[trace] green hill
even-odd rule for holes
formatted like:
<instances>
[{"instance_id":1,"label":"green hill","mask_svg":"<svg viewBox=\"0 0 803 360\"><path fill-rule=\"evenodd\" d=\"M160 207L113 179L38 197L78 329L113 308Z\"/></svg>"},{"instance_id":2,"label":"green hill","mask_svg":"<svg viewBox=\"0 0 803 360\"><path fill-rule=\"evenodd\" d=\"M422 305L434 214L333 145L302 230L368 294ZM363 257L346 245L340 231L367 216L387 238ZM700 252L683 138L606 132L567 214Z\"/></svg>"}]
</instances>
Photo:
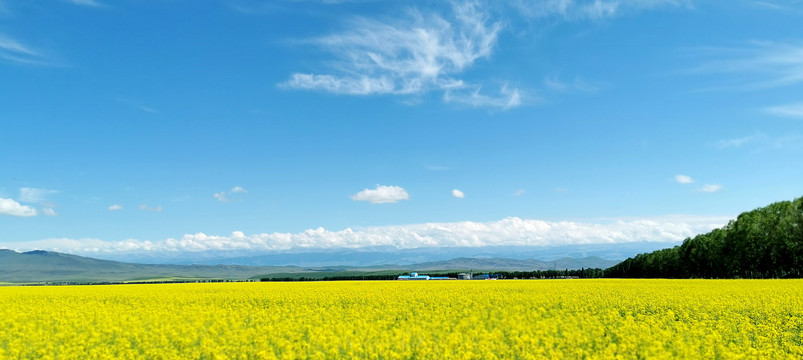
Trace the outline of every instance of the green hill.
<instances>
[{"instance_id":1,"label":"green hill","mask_svg":"<svg viewBox=\"0 0 803 360\"><path fill-rule=\"evenodd\" d=\"M364 267L342 266L316 267L281 266L200 265L152 265L127 263L97 259L48 251L33 251L21 253L10 250L0 249L0 283L24 283L61 282L84 283L143 281L226 279L231 280L256 279L266 277L323 279L321 278L388 276L415 271L483 270L506 271L527 271L557 269L603 268L609 266L612 261L591 257L578 259L566 258L548 262L536 260L520 260L493 258L474 259L470 258L458 258L450 260L409 265L388 265Z\"/></svg>"},{"instance_id":2,"label":"green hill","mask_svg":"<svg viewBox=\"0 0 803 360\"><path fill-rule=\"evenodd\" d=\"M94 259L86 257L46 251L33 251L21 253L10 250L0 249L0 282L12 282L16 283L33 282L113 282L146 280L209 279L245 279L266 273L303 271L304 269L293 267L252 267L229 265L156 265L136 264Z\"/></svg>"},{"instance_id":3,"label":"green hill","mask_svg":"<svg viewBox=\"0 0 803 360\"><path fill-rule=\"evenodd\" d=\"M791 277L800 278L803 274L803 197L790 201L777 202L767 206L743 213L722 228L684 240L682 245L636 256L628 259L606 270L606 277L651 278L782 278Z\"/></svg>"}]
</instances>

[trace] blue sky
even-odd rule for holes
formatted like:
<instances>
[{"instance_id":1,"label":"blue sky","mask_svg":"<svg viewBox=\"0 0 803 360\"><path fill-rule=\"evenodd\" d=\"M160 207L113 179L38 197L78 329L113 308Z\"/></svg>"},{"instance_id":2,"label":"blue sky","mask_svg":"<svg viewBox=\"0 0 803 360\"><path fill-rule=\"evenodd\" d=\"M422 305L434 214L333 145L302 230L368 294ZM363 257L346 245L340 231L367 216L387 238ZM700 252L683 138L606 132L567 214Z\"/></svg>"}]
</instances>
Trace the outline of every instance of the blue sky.
<instances>
[{"instance_id":1,"label":"blue sky","mask_svg":"<svg viewBox=\"0 0 803 360\"><path fill-rule=\"evenodd\" d=\"M722 225L742 211L803 195L803 3L796 1L758 1L560 0L493 2L389 1L120 1L86 0L37 2L0 1L0 247L27 250L39 248L85 254L225 250L265 251L328 248L524 245L554 245L643 241L672 242Z\"/></svg>"}]
</instances>

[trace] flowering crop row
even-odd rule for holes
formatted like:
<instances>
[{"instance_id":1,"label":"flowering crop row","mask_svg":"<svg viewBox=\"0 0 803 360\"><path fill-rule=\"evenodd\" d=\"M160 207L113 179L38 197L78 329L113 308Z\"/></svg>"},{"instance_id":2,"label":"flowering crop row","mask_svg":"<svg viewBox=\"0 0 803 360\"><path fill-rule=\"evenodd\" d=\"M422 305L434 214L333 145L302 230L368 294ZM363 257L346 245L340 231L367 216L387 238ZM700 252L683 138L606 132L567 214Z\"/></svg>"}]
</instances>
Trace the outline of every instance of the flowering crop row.
<instances>
[{"instance_id":1,"label":"flowering crop row","mask_svg":"<svg viewBox=\"0 0 803 360\"><path fill-rule=\"evenodd\" d=\"M274 358L461 359L703 358L803 358L803 280L508 280L494 281L239 283L37 287L0 287L0 358L73 359L270 359Z\"/></svg>"}]
</instances>

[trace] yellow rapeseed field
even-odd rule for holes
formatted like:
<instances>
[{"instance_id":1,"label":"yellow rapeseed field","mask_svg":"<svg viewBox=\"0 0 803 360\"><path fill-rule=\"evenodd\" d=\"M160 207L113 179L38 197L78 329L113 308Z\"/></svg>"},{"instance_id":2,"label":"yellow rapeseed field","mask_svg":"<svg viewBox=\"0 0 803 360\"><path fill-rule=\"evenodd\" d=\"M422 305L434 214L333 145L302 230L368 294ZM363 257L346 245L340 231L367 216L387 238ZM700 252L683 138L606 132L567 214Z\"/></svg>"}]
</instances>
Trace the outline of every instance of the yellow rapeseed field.
<instances>
[{"instance_id":1,"label":"yellow rapeseed field","mask_svg":"<svg viewBox=\"0 0 803 360\"><path fill-rule=\"evenodd\" d=\"M579 359L587 358L792 359L803 359L803 280L505 280L485 281L242 283L33 287L0 287L0 358L61 359L324 359L347 358L386 359Z\"/></svg>"}]
</instances>

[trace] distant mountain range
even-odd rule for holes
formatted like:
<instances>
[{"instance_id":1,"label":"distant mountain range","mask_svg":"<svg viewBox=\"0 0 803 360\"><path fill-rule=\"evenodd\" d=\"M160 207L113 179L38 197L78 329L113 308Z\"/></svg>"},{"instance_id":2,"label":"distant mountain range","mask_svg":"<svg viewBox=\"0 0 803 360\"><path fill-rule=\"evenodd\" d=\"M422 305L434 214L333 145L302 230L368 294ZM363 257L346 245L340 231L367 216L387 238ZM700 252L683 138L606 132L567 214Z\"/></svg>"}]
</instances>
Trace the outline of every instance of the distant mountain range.
<instances>
[{"instance_id":1,"label":"distant mountain range","mask_svg":"<svg viewBox=\"0 0 803 360\"><path fill-rule=\"evenodd\" d=\"M137 264L98 259L55 252L35 251L20 253L10 250L0 249L0 282L19 283L62 282L108 282L168 280L217 279L240 279L259 278L265 275L313 272L368 272L456 270L469 270L526 271L556 269L603 268L612 266L618 262L595 257L573 258L563 258L552 261L544 261L532 259L476 258L456 258L451 260L402 265L377 265L360 267L348 266L307 267L293 266L196 265Z\"/></svg>"},{"instance_id":2,"label":"distant mountain range","mask_svg":"<svg viewBox=\"0 0 803 360\"><path fill-rule=\"evenodd\" d=\"M231 265L323 267L334 266L359 266L410 265L447 260L457 258L500 258L520 260L535 259L549 262L563 258L574 258L597 257L602 259L619 261L638 254L678 245L678 242L631 242L629 243L595 244L579 244L559 246L513 246L426 248L400 249L391 247L376 247L353 249L309 249L302 252L272 252L256 253L252 251L155 252L113 254L109 253L85 253L80 255L131 263L155 264L210 265L226 264Z\"/></svg>"},{"instance_id":3,"label":"distant mountain range","mask_svg":"<svg viewBox=\"0 0 803 360\"><path fill-rule=\"evenodd\" d=\"M410 267L421 271L446 270L460 269L464 270L468 269L506 271L561 270L567 269L571 270L585 268L599 268L604 269L619 263L616 261L607 260L596 257L587 257L583 258L563 258L552 261L544 261L533 259L520 260L500 258L456 258L451 260L420 263Z\"/></svg>"}]
</instances>

